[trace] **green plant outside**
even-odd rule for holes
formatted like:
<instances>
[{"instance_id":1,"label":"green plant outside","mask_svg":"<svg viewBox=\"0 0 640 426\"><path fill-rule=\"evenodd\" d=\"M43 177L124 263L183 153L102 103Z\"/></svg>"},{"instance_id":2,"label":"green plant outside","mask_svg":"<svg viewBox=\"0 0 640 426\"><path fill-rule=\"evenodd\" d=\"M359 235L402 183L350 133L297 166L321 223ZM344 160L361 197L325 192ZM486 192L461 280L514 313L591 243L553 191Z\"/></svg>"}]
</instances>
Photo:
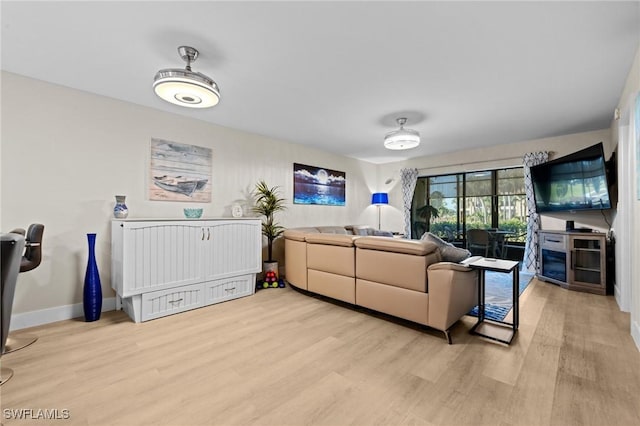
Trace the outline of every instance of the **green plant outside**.
<instances>
[{"instance_id":1,"label":"green plant outside","mask_svg":"<svg viewBox=\"0 0 640 426\"><path fill-rule=\"evenodd\" d=\"M514 237L510 239L511 241L524 242L525 241L526 225L527 224L516 218L501 222L500 229L514 233ZM455 232L457 224L455 221L445 221L447 220L440 221L432 220L429 227L431 233L439 236L444 239L446 239L449 229ZM466 223L468 229L485 229L490 228L485 223L472 219Z\"/></svg>"}]
</instances>

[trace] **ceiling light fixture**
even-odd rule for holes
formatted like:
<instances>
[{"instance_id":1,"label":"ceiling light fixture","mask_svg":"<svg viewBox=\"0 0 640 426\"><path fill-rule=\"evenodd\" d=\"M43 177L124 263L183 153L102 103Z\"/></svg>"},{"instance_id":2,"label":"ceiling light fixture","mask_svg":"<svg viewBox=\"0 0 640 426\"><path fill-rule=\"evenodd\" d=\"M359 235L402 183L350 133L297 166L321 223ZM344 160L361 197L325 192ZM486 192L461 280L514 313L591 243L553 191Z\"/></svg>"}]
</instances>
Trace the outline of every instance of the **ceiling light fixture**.
<instances>
[{"instance_id":1,"label":"ceiling light fixture","mask_svg":"<svg viewBox=\"0 0 640 426\"><path fill-rule=\"evenodd\" d=\"M164 69L157 72L154 78L153 88L156 94L161 98L166 101L176 105L193 108L206 108L215 106L220 101L220 93L219 88L215 81L203 74L191 71L191 63L197 59L199 52L195 48L187 46L180 46L178 49L179 54L187 64L185 69Z\"/></svg>"},{"instance_id":2,"label":"ceiling light fixture","mask_svg":"<svg viewBox=\"0 0 640 426\"><path fill-rule=\"evenodd\" d=\"M396 120L400 127L400 128L387 134L384 139L384 147L391 150L404 150L417 147L420 143L420 136L418 131L410 129L406 129L403 127L407 120L406 118L402 117Z\"/></svg>"}]
</instances>

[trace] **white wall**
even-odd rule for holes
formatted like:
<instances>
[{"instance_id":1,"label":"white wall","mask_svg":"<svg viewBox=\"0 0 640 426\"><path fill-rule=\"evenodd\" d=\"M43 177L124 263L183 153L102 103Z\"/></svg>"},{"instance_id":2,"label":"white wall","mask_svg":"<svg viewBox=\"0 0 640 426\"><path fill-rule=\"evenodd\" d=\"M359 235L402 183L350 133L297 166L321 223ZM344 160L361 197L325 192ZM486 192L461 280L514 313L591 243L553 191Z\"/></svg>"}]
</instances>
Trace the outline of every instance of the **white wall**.
<instances>
[{"instance_id":1,"label":"white wall","mask_svg":"<svg viewBox=\"0 0 640 426\"><path fill-rule=\"evenodd\" d=\"M623 195L621 192L621 204L625 209L616 219L614 226L621 231L616 233L617 237L616 252L616 264L617 280L624 280L616 285L616 297L623 310L629 310L631 314L631 335L640 350L640 278L640 262L640 240L638 236L640 229L640 188L638 188L640 163L640 128L635 128L635 134L629 134L630 127L629 123L633 118L633 107L635 99L640 93L640 47L636 55L617 107L621 112L620 120L612 124L612 139L618 150L619 177L622 181L620 186L625 188Z\"/></svg>"},{"instance_id":2,"label":"white wall","mask_svg":"<svg viewBox=\"0 0 640 426\"><path fill-rule=\"evenodd\" d=\"M403 225L402 213L401 209L402 199L401 187L399 183L399 169L409 167L419 169L419 175L423 176L493 169L522 165L522 158L525 153L537 151L551 151L551 159L563 156L602 141L608 159L611 153L611 134L609 128L596 131L528 141L432 156L427 156L401 162L380 165L378 175L379 179L378 186L382 190L389 192L390 204L383 217L383 229L401 229ZM542 228L547 229L565 229L565 220L574 220L577 227L588 227L606 232L609 228L600 211L593 212L560 213L542 215ZM394 181L387 185L383 184L390 178ZM607 220L611 221L610 213L606 213Z\"/></svg>"},{"instance_id":3,"label":"white wall","mask_svg":"<svg viewBox=\"0 0 640 426\"><path fill-rule=\"evenodd\" d=\"M2 71L2 96L0 228L4 232L36 222L45 224L42 264L34 270L20 275L14 302L14 313L19 314L81 303L87 250L86 233L97 232L96 250L104 297L113 297L110 287L110 222L116 194L125 194L131 217L182 217L182 207L204 207L204 216L231 216L229 207L234 201L246 199L257 180L264 179L270 186L281 185L283 196L291 202L293 189L292 166L293 161L347 172L346 207L288 205L288 210L277 217L284 227L357 223L377 225L375 210L370 204L371 189L376 183L376 165L289 143L206 123L201 121L63 87ZM152 137L213 148L212 202L203 204L149 201L146 194L150 141Z\"/></svg>"}]
</instances>

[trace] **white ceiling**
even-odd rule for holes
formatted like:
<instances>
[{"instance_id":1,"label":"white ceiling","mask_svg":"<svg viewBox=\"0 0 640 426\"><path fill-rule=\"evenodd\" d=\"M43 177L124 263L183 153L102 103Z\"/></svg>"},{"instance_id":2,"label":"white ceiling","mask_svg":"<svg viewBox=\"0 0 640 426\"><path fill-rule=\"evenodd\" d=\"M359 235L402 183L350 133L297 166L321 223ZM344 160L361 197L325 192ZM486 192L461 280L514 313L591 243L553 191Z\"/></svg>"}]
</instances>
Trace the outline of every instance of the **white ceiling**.
<instances>
[{"instance_id":1,"label":"white ceiling","mask_svg":"<svg viewBox=\"0 0 640 426\"><path fill-rule=\"evenodd\" d=\"M609 126L640 40L640 2L628 2L230 2L150 2L50 2L1 1L2 70L214 123L377 163L477 147L495 145L605 128ZM185 65L176 52L179 45L192 45L202 53L192 69L214 78L222 90L222 103L209 110L192 110L168 104L155 96L151 87L154 75L160 68L180 68ZM424 143L418 148L398 153L383 149L383 135L396 128L395 117L408 116L407 127L419 130Z\"/></svg>"}]
</instances>

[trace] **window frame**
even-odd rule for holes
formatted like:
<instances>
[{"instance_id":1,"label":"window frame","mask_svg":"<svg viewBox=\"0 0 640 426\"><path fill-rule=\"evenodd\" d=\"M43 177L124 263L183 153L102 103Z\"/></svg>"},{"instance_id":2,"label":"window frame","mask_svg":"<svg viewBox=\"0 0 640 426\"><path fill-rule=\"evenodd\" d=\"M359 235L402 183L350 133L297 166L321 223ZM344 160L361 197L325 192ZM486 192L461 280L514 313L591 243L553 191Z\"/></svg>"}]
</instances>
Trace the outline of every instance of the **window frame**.
<instances>
[{"instance_id":1,"label":"window frame","mask_svg":"<svg viewBox=\"0 0 640 426\"><path fill-rule=\"evenodd\" d=\"M426 205L431 205L430 199L431 189L431 178L447 177L449 176L454 177L454 183L456 187L456 196L444 198L456 198L456 225L455 236L453 243L460 246L466 247L467 216L466 211L466 206L467 198L472 197L467 195L467 176L473 174L490 172L490 182L491 194L481 196L490 198L491 203L489 211L491 216L490 220L490 228L499 228L500 214L499 203L500 197L511 196L522 196L524 200L526 213L526 195L523 188L523 192L505 195L499 193L499 180L498 176L500 171L517 169L521 169L524 178L524 166L513 166L511 167L503 167L495 169L490 169L422 176L418 176L418 183L423 182L423 185L417 184L413 195L411 213L412 233L411 238L420 238L422 235L414 235L415 225L418 221L416 198L417 191L422 190L421 186L425 192L420 198L424 199ZM426 219L426 232L431 231L431 216ZM525 215L525 227L527 217Z\"/></svg>"}]
</instances>

